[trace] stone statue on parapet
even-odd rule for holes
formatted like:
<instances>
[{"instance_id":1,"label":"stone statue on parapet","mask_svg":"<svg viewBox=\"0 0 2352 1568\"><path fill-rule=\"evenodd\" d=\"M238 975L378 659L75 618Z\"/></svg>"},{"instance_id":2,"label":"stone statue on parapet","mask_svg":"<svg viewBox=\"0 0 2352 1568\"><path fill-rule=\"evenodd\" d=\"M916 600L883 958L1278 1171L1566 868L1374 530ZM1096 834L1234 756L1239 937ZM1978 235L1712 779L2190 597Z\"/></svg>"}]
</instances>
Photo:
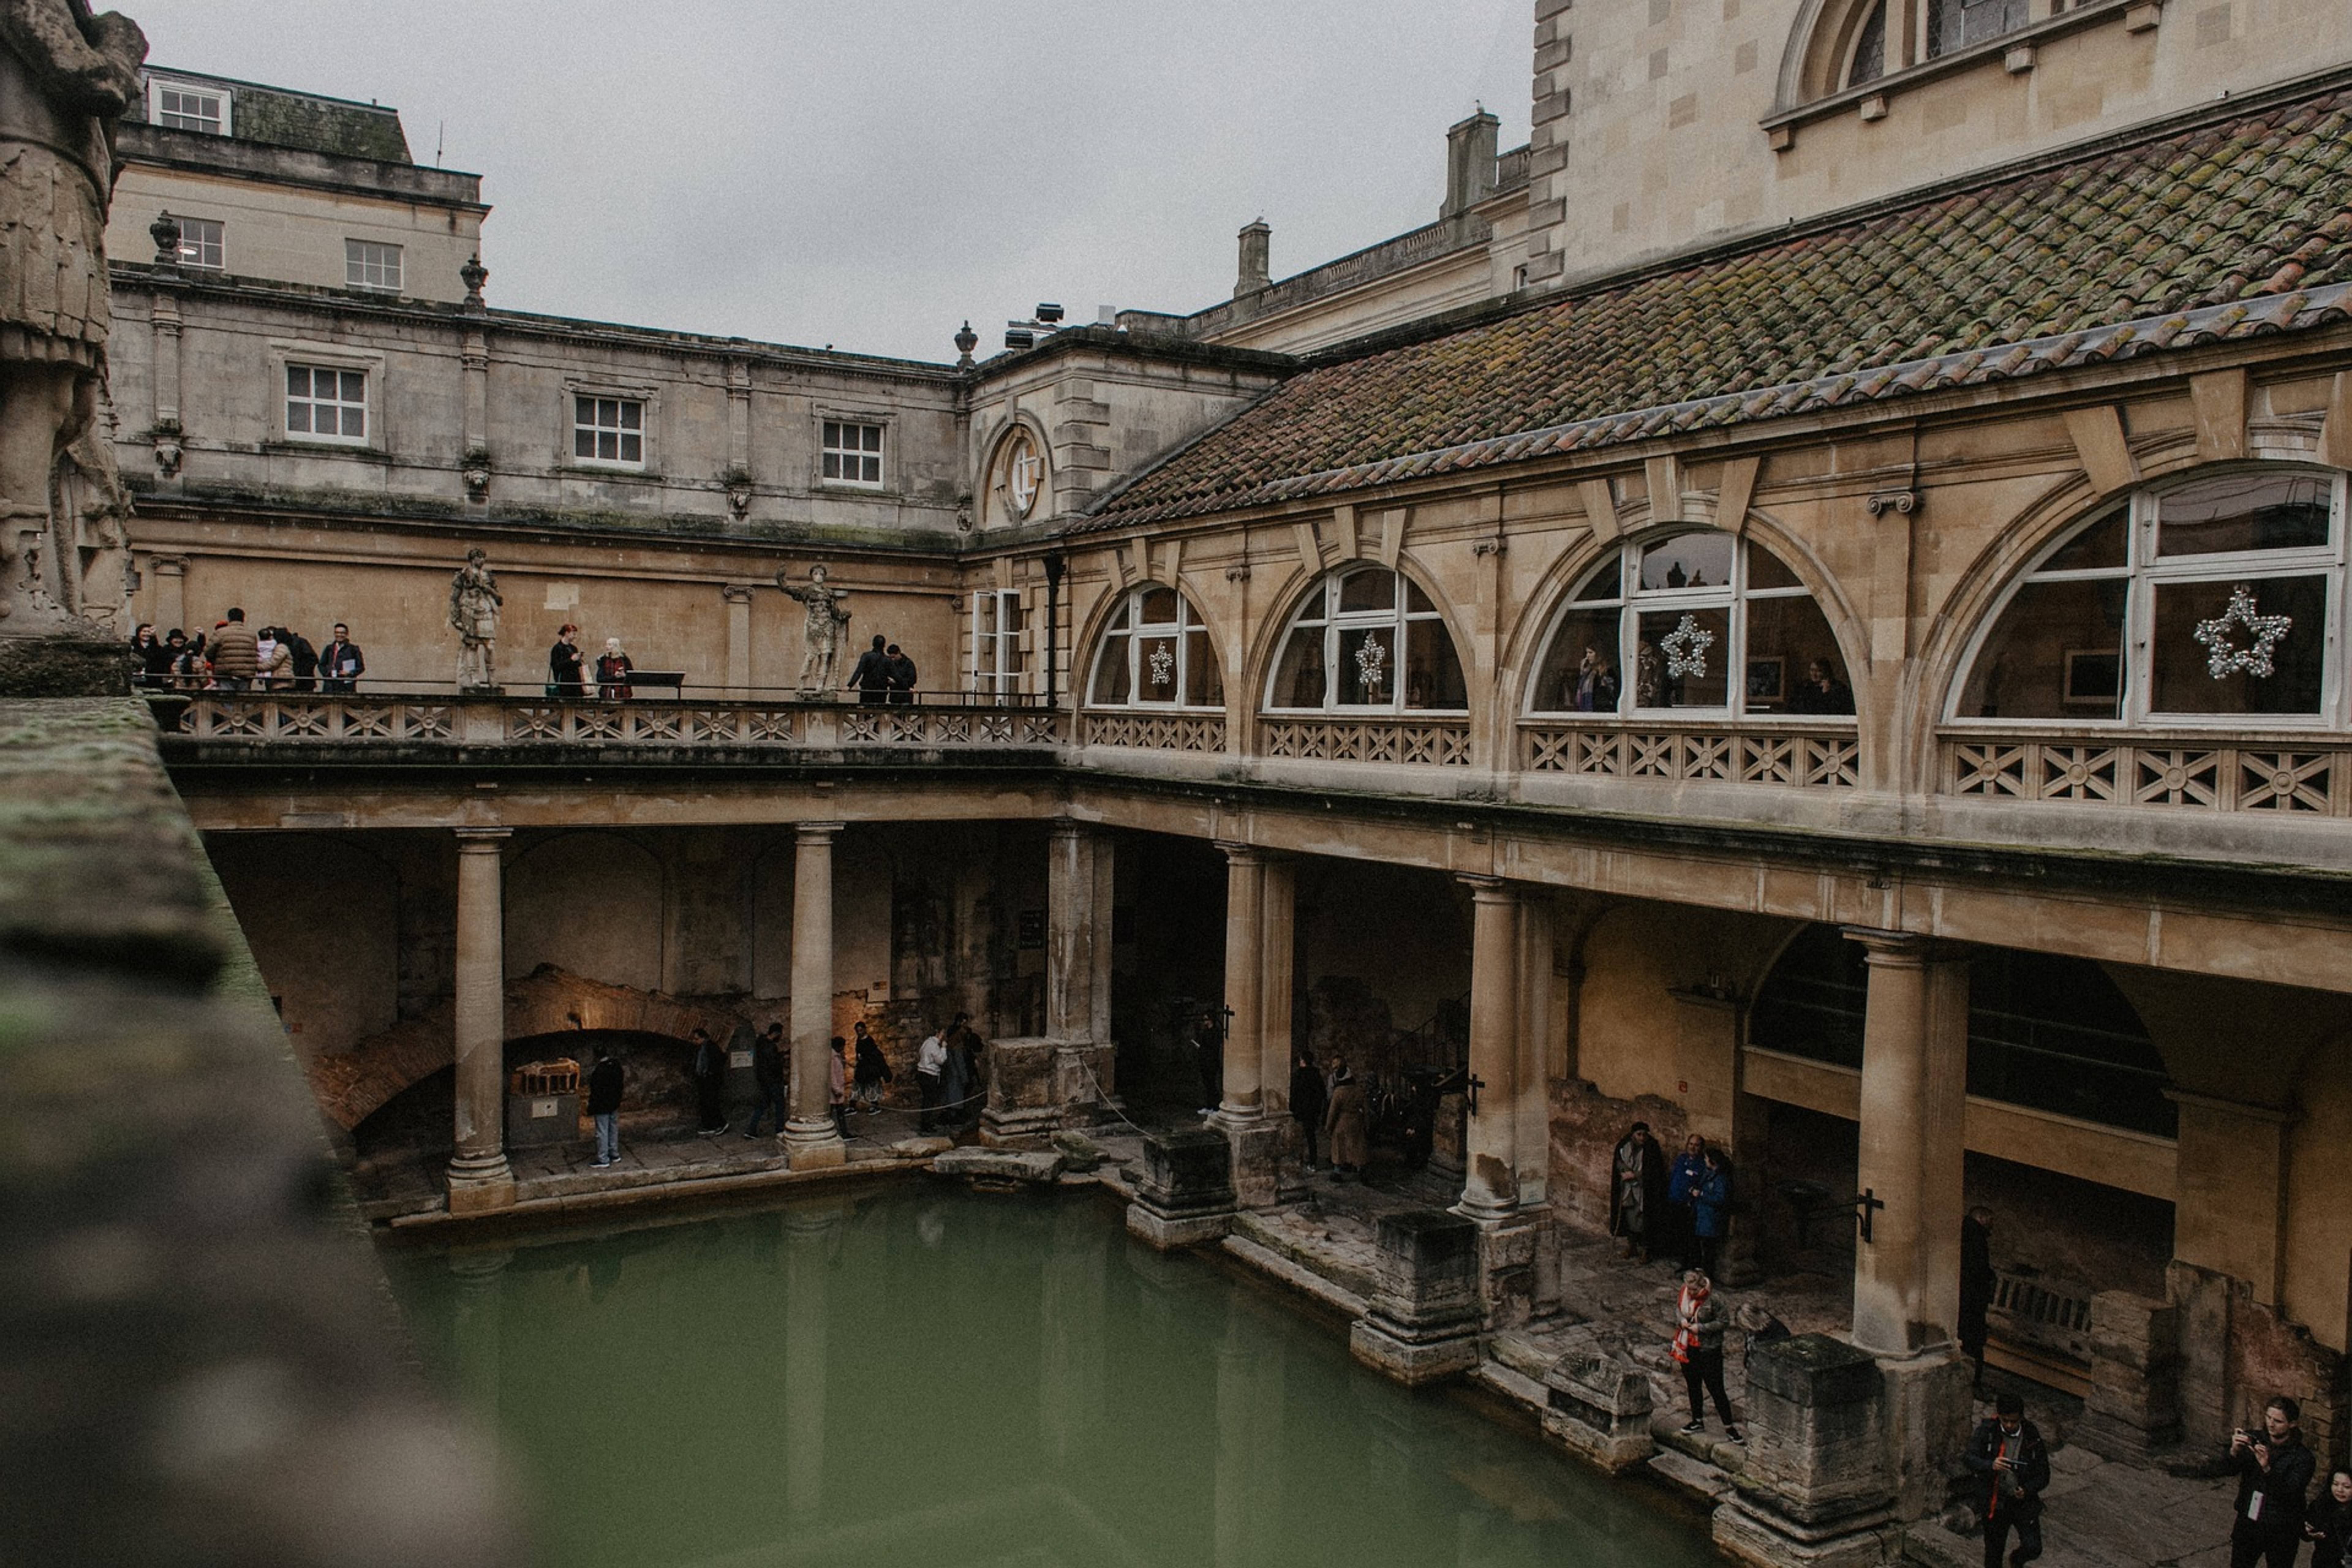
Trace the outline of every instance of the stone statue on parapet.
<instances>
[{"instance_id":1,"label":"stone statue on parapet","mask_svg":"<svg viewBox=\"0 0 2352 1568\"><path fill-rule=\"evenodd\" d=\"M460 637L457 683L459 690L497 690L494 660L502 599L494 574L486 563L486 552L478 547L468 550L466 563L453 577L448 604L448 623Z\"/></svg>"},{"instance_id":2,"label":"stone statue on parapet","mask_svg":"<svg viewBox=\"0 0 2352 1568\"><path fill-rule=\"evenodd\" d=\"M775 579L782 592L805 606L804 653L797 685L803 696L829 695L835 690L835 674L845 629L852 616L842 605L848 592L827 586L828 569L821 563L811 566L805 586L795 585L789 579L789 569L780 569Z\"/></svg>"},{"instance_id":3,"label":"stone statue on parapet","mask_svg":"<svg viewBox=\"0 0 2352 1568\"><path fill-rule=\"evenodd\" d=\"M113 124L136 94L147 41L137 25L116 13L92 16L85 0L0 0L0 637L115 637L125 598L123 522L129 509L112 458L105 393L110 286L102 236L113 182Z\"/></svg>"}]
</instances>

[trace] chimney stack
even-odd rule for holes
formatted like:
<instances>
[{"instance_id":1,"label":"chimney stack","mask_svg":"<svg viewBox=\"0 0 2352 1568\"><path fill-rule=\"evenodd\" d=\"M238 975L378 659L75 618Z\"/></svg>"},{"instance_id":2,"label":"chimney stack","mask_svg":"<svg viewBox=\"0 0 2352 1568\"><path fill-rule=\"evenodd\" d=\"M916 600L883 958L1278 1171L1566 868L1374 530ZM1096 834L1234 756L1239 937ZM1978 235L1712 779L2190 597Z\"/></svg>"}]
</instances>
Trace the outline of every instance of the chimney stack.
<instances>
[{"instance_id":1,"label":"chimney stack","mask_svg":"<svg viewBox=\"0 0 2352 1568\"><path fill-rule=\"evenodd\" d=\"M1270 226L1261 218L1239 230L1239 268L1234 294L1237 299L1270 287Z\"/></svg>"},{"instance_id":2,"label":"chimney stack","mask_svg":"<svg viewBox=\"0 0 2352 1568\"><path fill-rule=\"evenodd\" d=\"M1496 185L1499 121L1483 109L1450 128L1447 133L1447 173L1445 199L1440 214L1441 219L1454 217L1492 195Z\"/></svg>"}]
</instances>

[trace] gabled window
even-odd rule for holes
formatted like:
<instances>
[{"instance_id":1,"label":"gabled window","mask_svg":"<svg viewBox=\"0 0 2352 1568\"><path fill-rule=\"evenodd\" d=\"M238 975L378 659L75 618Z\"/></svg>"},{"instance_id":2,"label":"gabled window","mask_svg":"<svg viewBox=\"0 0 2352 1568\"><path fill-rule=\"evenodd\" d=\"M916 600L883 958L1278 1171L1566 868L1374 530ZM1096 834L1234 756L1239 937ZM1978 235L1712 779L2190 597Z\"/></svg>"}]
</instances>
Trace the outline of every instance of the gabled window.
<instances>
[{"instance_id":1,"label":"gabled window","mask_svg":"<svg viewBox=\"0 0 2352 1568\"><path fill-rule=\"evenodd\" d=\"M2345 728L2348 698L2340 671L2346 584L2345 475L2283 467L2222 468L2175 485L2146 489L2054 544L2018 583L1981 638L1953 705L1954 720Z\"/></svg>"},{"instance_id":2,"label":"gabled window","mask_svg":"<svg viewBox=\"0 0 2352 1568\"><path fill-rule=\"evenodd\" d=\"M232 133L232 94L226 89L210 84L202 85L158 78L149 80L149 119L159 127L219 135Z\"/></svg>"},{"instance_id":3,"label":"gabled window","mask_svg":"<svg viewBox=\"0 0 2352 1568\"><path fill-rule=\"evenodd\" d=\"M821 477L825 483L879 489L883 482L884 425L824 419L822 423Z\"/></svg>"},{"instance_id":4,"label":"gabled window","mask_svg":"<svg viewBox=\"0 0 2352 1568\"><path fill-rule=\"evenodd\" d=\"M1422 589L1402 574L1385 567L1360 566L1337 571L1316 584L1289 625L1264 700L1268 711L1321 711L1356 714L1403 711L1463 712L1467 709L1466 687L1458 654L1440 612Z\"/></svg>"},{"instance_id":5,"label":"gabled window","mask_svg":"<svg viewBox=\"0 0 2352 1568\"><path fill-rule=\"evenodd\" d=\"M636 468L644 466L644 402L630 398L574 395L573 457L583 462Z\"/></svg>"},{"instance_id":6,"label":"gabled window","mask_svg":"<svg viewBox=\"0 0 2352 1568\"><path fill-rule=\"evenodd\" d=\"M1173 588L1148 584L1128 592L1110 619L1097 654L1087 700L1090 706L1104 708L1186 708L1223 710L1224 697L1221 676L1208 630L1186 598Z\"/></svg>"},{"instance_id":7,"label":"gabled window","mask_svg":"<svg viewBox=\"0 0 2352 1568\"><path fill-rule=\"evenodd\" d=\"M403 287L403 247L396 245L350 239L345 239L347 286L356 289L398 292Z\"/></svg>"},{"instance_id":8,"label":"gabled window","mask_svg":"<svg viewBox=\"0 0 2352 1568\"><path fill-rule=\"evenodd\" d=\"M1709 717L1838 717L1853 712L1853 693L1835 637L1810 592L1782 563L1760 546L1719 531L1690 531L1627 543L1585 578L1555 618L1527 701L1530 715L1625 715L1685 709Z\"/></svg>"}]
</instances>

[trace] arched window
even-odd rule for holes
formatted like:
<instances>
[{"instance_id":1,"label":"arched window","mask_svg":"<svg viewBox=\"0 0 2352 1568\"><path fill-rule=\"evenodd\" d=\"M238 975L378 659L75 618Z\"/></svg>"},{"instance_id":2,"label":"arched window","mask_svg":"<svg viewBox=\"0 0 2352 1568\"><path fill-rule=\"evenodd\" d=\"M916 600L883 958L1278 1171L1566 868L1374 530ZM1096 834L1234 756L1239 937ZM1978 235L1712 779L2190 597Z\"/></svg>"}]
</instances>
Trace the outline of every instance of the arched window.
<instances>
[{"instance_id":1,"label":"arched window","mask_svg":"<svg viewBox=\"0 0 2352 1568\"><path fill-rule=\"evenodd\" d=\"M2028 0L1927 0L1924 26L1906 51L1903 27L1890 28L1889 0L1872 0L1854 31L1842 86L1859 87L1909 66L1962 51L2024 27L2031 18ZM1908 0L1899 0L1898 19L1908 10Z\"/></svg>"},{"instance_id":2,"label":"arched window","mask_svg":"<svg viewBox=\"0 0 2352 1568\"><path fill-rule=\"evenodd\" d=\"M2315 726L2346 724L2347 695L2339 669L2345 596L2345 476L2318 470L2241 468L2206 473L2177 486L2146 489L2052 546L2017 584L1982 637L1953 702L1954 720Z\"/></svg>"},{"instance_id":3,"label":"arched window","mask_svg":"<svg viewBox=\"0 0 2352 1568\"><path fill-rule=\"evenodd\" d=\"M1223 710L1224 696L1220 672L1208 631L1189 602L1173 588L1146 584L1129 592L1111 616L1097 654L1088 698L1089 706L1103 708L1191 708Z\"/></svg>"},{"instance_id":4,"label":"arched window","mask_svg":"<svg viewBox=\"0 0 2352 1568\"><path fill-rule=\"evenodd\" d=\"M1622 714L1688 709L1718 717L1835 716L1853 712L1853 693L1841 653L1824 615L1794 574L1761 546L1717 531L1695 531L1627 544L1587 576L1558 616L1528 695L1528 711L1534 715Z\"/></svg>"},{"instance_id":5,"label":"arched window","mask_svg":"<svg viewBox=\"0 0 2352 1568\"><path fill-rule=\"evenodd\" d=\"M2177 1130L2177 1106L2164 1094L2170 1078L2136 1009L2100 966L2087 960L2009 949L1982 949L1970 957L1967 1076L1969 1094L2168 1137ZM1863 949L1831 925L1812 925L1793 938L1759 991L1750 1017L1749 1038L1758 1047L1851 1068L1861 1068L1867 973Z\"/></svg>"},{"instance_id":6,"label":"arched window","mask_svg":"<svg viewBox=\"0 0 2352 1568\"><path fill-rule=\"evenodd\" d=\"M1459 657L1440 613L1426 595L1403 574L1381 566L1360 566L1337 571L1314 586L1286 632L1265 696L1267 710L1346 712L1467 711L1466 686Z\"/></svg>"}]
</instances>

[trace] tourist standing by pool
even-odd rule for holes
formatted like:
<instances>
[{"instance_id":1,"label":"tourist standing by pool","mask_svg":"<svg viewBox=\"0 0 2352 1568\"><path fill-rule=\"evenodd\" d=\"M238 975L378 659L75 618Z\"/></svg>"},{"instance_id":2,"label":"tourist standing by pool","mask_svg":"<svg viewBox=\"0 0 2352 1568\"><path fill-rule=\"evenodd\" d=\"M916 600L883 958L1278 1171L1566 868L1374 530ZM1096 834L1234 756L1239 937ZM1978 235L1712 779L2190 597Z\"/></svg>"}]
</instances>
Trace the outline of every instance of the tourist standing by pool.
<instances>
[{"instance_id":1,"label":"tourist standing by pool","mask_svg":"<svg viewBox=\"0 0 2352 1568\"><path fill-rule=\"evenodd\" d=\"M697 1089L701 1132L705 1135L716 1135L726 1131L728 1123L724 1107L727 1068L726 1053L705 1029L697 1026L690 1037L697 1048L691 1068Z\"/></svg>"},{"instance_id":2,"label":"tourist standing by pool","mask_svg":"<svg viewBox=\"0 0 2352 1568\"><path fill-rule=\"evenodd\" d=\"M624 1091L624 1075L621 1064L601 1047L589 1079L588 1110L594 1124L597 1150L593 1163L600 1168L613 1164L618 1158L617 1115Z\"/></svg>"}]
</instances>

